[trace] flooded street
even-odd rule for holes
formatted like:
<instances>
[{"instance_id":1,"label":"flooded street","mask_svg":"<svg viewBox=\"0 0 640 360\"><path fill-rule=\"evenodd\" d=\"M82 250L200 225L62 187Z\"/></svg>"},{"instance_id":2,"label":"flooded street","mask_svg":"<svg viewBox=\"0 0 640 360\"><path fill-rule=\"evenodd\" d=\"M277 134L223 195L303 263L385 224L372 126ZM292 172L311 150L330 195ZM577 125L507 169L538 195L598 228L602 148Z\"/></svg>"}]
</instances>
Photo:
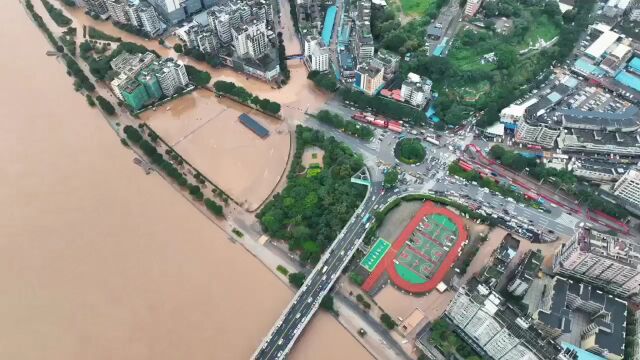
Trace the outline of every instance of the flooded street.
<instances>
[{"instance_id":1,"label":"flooded street","mask_svg":"<svg viewBox=\"0 0 640 360\"><path fill-rule=\"evenodd\" d=\"M7 1L0 18L4 25L0 38L5 44L20 39L20 44L1 60L1 78L12 87L3 91L0 109L1 178L0 200L4 205L0 219L0 314L1 359L136 359L245 359L250 356L292 296L292 292L240 246L234 244L156 174L148 175L132 163L133 153L122 145L97 110L88 107L84 98L73 91L72 81L56 58L44 56L49 45L17 1ZM346 356L351 359L369 359L369 355L340 325L325 314L314 320L291 356L295 359L322 359ZM44 19L49 19L38 0L33 4Z\"/></svg>"}]
</instances>

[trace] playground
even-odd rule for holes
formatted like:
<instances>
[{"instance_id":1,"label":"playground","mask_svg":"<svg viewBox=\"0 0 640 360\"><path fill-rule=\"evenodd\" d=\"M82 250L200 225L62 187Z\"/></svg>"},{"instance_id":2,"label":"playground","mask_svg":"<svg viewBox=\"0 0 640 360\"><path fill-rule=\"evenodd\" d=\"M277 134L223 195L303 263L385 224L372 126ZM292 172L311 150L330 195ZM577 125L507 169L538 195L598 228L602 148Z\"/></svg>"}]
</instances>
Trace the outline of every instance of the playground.
<instances>
[{"instance_id":1,"label":"playground","mask_svg":"<svg viewBox=\"0 0 640 360\"><path fill-rule=\"evenodd\" d=\"M384 245L378 245L381 239L373 246L371 250L363 260L362 265L372 273L362 286L365 291L371 291L385 271L393 283L401 289L411 293L426 293L435 288L444 278L446 274L458 257L462 247L467 239L467 235L462 218L445 207L441 207L432 202L426 202L419 210L388 250L383 252L382 259L378 259Z\"/></svg>"}]
</instances>

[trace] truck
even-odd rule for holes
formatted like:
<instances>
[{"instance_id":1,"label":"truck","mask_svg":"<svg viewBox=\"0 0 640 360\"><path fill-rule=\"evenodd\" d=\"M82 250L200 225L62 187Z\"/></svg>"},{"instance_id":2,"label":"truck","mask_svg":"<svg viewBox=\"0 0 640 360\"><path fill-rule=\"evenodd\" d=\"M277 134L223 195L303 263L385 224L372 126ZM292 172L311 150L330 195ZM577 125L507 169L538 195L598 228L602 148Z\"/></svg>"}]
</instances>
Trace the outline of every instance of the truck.
<instances>
[{"instance_id":1,"label":"truck","mask_svg":"<svg viewBox=\"0 0 640 360\"><path fill-rule=\"evenodd\" d=\"M441 146L440 145L439 141L432 137L426 137L426 141L437 146Z\"/></svg>"}]
</instances>

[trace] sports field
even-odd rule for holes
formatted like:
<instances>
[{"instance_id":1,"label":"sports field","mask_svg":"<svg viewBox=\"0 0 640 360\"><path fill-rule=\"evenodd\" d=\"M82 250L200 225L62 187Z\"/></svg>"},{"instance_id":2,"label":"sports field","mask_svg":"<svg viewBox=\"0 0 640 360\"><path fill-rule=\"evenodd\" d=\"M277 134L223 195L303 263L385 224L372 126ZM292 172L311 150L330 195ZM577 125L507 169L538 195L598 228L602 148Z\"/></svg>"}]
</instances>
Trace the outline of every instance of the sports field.
<instances>
[{"instance_id":1,"label":"sports field","mask_svg":"<svg viewBox=\"0 0 640 360\"><path fill-rule=\"evenodd\" d=\"M462 247L467 239L467 235L462 218L448 209L437 205L431 202L426 202L391 246L382 259L377 259L377 267L371 259L366 267L364 263L369 257L369 253L362 263L371 273L363 285L363 290L370 291L383 273L387 273L396 286L413 293L424 293L430 291L438 285L456 260ZM376 248L377 242L372 249Z\"/></svg>"},{"instance_id":2,"label":"sports field","mask_svg":"<svg viewBox=\"0 0 640 360\"><path fill-rule=\"evenodd\" d=\"M382 259L391 246L391 244L385 240L380 237L372 247L368 253L362 260L360 264L370 272L374 270L374 269Z\"/></svg>"}]
</instances>

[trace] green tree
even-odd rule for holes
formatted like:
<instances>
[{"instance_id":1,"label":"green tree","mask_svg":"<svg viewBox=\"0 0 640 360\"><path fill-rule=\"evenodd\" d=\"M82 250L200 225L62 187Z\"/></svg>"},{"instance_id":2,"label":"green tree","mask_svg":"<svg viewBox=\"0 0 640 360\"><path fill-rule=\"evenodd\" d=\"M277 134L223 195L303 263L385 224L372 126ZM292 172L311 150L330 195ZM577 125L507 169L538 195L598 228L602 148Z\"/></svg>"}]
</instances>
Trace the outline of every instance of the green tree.
<instances>
[{"instance_id":1,"label":"green tree","mask_svg":"<svg viewBox=\"0 0 640 360\"><path fill-rule=\"evenodd\" d=\"M91 95L87 94L86 93L86 98L87 102L90 107L95 107L96 105L95 101L94 100Z\"/></svg>"},{"instance_id":2,"label":"green tree","mask_svg":"<svg viewBox=\"0 0 640 360\"><path fill-rule=\"evenodd\" d=\"M190 65L185 65L185 67L189 80L193 82L196 86L201 87L208 85L211 80L211 76L209 72L200 70Z\"/></svg>"},{"instance_id":3,"label":"green tree","mask_svg":"<svg viewBox=\"0 0 640 360\"><path fill-rule=\"evenodd\" d=\"M390 330L394 329L397 325L397 324L391 317L391 316L386 313L382 313L380 317L380 319L383 324L386 328Z\"/></svg>"},{"instance_id":4,"label":"green tree","mask_svg":"<svg viewBox=\"0 0 640 360\"><path fill-rule=\"evenodd\" d=\"M385 188L390 188L396 185L399 175L397 170L393 169L389 169L385 174L383 183Z\"/></svg>"},{"instance_id":5,"label":"green tree","mask_svg":"<svg viewBox=\"0 0 640 360\"><path fill-rule=\"evenodd\" d=\"M303 273L299 272L294 272L296 273L290 273L288 276L289 283L298 289L302 287L306 278L306 277Z\"/></svg>"},{"instance_id":6,"label":"green tree","mask_svg":"<svg viewBox=\"0 0 640 360\"><path fill-rule=\"evenodd\" d=\"M175 44L174 44L173 48L176 53L181 54L183 53L183 48L182 44L178 43L177 43Z\"/></svg>"},{"instance_id":7,"label":"green tree","mask_svg":"<svg viewBox=\"0 0 640 360\"><path fill-rule=\"evenodd\" d=\"M111 103L105 98L99 95L96 98L98 104L101 109L108 115L112 116L116 113L115 109Z\"/></svg>"},{"instance_id":8,"label":"green tree","mask_svg":"<svg viewBox=\"0 0 640 360\"><path fill-rule=\"evenodd\" d=\"M425 158L426 154L426 150L418 138L406 138L401 140L396 144L395 151L396 158L402 162L409 164L414 164L419 163Z\"/></svg>"}]
</instances>

